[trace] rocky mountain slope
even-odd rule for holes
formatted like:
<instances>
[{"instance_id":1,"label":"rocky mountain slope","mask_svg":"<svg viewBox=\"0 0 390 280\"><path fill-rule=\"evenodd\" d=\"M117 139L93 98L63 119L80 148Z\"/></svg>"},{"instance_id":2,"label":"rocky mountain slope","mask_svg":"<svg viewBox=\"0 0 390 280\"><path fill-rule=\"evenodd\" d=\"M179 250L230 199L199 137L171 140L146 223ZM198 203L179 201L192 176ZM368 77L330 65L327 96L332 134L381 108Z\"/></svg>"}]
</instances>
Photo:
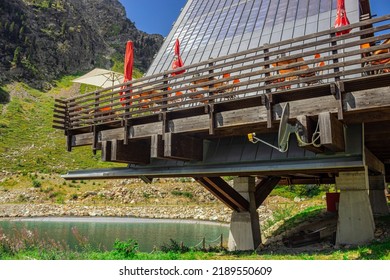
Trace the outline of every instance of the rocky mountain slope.
<instances>
[{"instance_id":1,"label":"rocky mountain slope","mask_svg":"<svg viewBox=\"0 0 390 280\"><path fill-rule=\"evenodd\" d=\"M115 60L122 61L126 40L133 40L135 51L135 66L145 71L162 43L163 39L162 35L150 35L138 30L130 20L126 18L125 10L118 0L1 0L0 5L0 84L12 80L26 81L35 86L49 86L48 82L61 76L72 73L89 70L95 67L110 68Z\"/></svg>"}]
</instances>

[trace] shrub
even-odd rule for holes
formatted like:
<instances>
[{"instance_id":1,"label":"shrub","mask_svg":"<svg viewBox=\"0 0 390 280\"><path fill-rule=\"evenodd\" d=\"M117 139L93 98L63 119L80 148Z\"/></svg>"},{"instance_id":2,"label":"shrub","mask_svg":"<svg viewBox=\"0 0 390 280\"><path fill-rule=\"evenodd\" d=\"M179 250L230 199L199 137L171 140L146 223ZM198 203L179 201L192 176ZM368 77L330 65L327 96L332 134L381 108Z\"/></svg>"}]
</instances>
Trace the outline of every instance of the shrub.
<instances>
[{"instance_id":1,"label":"shrub","mask_svg":"<svg viewBox=\"0 0 390 280\"><path fill-rule=\"evenodd\" d=\"M116 254L120 256L122 258L133 258L136 254L138 252L139 246L137 241L130 239L126 241L121 241L117 239L114 244L113 248L114 248Z\"/></svg>"},{"instance_id":2,"label":"shrub","mask_svg":"<svg viewBox=\"0 0 390 280\"><path fill-rule=\"evenodd\" d=\"M170 252L177 253L186 253L186 252L190 251L190 249L189 247L184 245L185 244L180 244L176 241L172 239L170 239L170 244L163 244L160 249L161 251L166 253Z\"/></svg>"}]
</instances>

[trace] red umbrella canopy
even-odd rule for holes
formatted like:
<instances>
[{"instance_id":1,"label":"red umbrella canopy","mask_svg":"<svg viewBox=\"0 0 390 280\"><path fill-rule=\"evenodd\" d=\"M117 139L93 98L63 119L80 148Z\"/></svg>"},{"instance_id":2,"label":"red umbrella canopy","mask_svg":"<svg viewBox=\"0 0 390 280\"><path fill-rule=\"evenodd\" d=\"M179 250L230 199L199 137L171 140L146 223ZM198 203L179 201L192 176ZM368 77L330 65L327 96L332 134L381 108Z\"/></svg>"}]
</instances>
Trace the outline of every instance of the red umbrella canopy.
<instances>
[{"instance_id":1,"label":"red umbrella canopy","mask_svg":"<svg viewBox=\"0 0 390 280\"><path fill-rule=\"evenodd\" d=\"M124 82L131 81L132 79L133 66L134 58L134 50L133 43L132 41L128 41L126 45L125 59L124 66Z\"/></svg>"},{"instance_id":2,"label":"red umbrella canopy","mask_svg":"<svg viewBox=\"0 0 390 280\"><path fill-rule=\"evenodd\" d=\"M349 25L350 23L347 17L346 12L345 5L345 1L343 0L337 0L337 13L335 22L334 27L336 28ZM339 36L344 34L348 34L350 32L350 29L345 30L340 32L336 32L336 36Z\"/></svg>"},{"instance_id":3,"label":"red umbrella canopy","mask_svg":"<svg viewBox=\"0 0 390 280\"><path fill-rule=\"evenodd\" d=\"M132 41L128 41L126 45L125 57L124 66L124 83L132 80L133 65L134 59L134 50L133 43ZM121 103L122 102L129 98L125 98L124 97L120 98ZM129 92L120 92L120 95L124 95ZM122 103L122 106L126 106L126 104L124 103ZM124 89L127 87L123 86L122 89Z\"/></svg>"},{"instance_id":4,"label":"red umbrella canopy","mask_svg":"<svg viewBox=\"0 0 390 280\"><path fill-rule=\"evenodd\" d=\"M184 64L180 55L180 43L178 39L177 38L175 43L174 50L175 56L174 60L172 64L172 68L173 70L184 66ZM185 71L186 70L182 70L172 73L172 76L178 75L184 73Z\"/></svg>"}]
</instances>

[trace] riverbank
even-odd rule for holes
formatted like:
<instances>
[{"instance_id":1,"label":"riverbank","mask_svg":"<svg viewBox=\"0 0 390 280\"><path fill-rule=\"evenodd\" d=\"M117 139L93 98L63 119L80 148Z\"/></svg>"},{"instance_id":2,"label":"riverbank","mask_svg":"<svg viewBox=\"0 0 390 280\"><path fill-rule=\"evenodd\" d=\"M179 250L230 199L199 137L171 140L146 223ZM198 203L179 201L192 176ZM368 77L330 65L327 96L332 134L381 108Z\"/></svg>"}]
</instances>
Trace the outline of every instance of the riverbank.
<instances>
[{"instance_id":1,"label":"riverbank","mask_svg":"<svg viewBox=\"0 0 390 280\"><path fill-rule=\"evenodd\" d=\"M83 217L87 216L94 217L130 217L164 219L181 219L215 221L229 223L231 216L232 210L225 206L210 193L191 179L162 179L156 180L151 184L146 184L140 180L134 179L98 181L65 181L58 175L34 174L4 174L0 179L0 218L17 217L52 217L75 216ZM295 207L299 210L306 207L299 202L280 197L272 196L258 209L260 220L264 222L272 217L281 205L289 209Z\"/></svg>"},{"instance_id":2,"label":"riverbank","mask_svg":"<svg viewBox=\"0 0 390 280\"><path fill-rule=\"evenodd\" d=\"M104 206L91 206L71 204L69 205L43 204L0 204L0 217L3 218L53 217L133 217L142 218L165 219L174 219L197 220L226 222L230 221L231 210L220 206L216 207L210 206L203 207L190 205L191 206Z\"/></svg>"}]
</instances>

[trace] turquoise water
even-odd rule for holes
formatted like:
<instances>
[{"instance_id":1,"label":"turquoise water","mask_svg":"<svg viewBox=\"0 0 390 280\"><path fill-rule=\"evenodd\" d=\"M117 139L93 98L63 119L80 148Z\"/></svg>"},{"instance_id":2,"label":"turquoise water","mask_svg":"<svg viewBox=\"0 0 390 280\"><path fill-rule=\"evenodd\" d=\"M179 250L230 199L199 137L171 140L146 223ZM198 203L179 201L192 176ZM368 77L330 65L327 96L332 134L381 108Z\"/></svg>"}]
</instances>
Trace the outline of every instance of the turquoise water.
<instances>
[{"instance_id":1,"label":"turquoise water","mask_svg":"<svg viewBox=\"0 0 390 280\"><path fill-rule=\"evenodd\" d=\"M139 219L136 218L33 218L29 219L17 219L0 221L0 231L6 234L11 234L16 230L25 229L37 232L40 238L50 239L67 244L71 248L76 249L79 244L73 232L76 227L80 235L87 238L89 243L95 248L111 250L116 239L123 241L130 239L136 240L139 244L139 250L145 252L151 252L155 246L158 248L164 244L170 244L170 239L180 242L184 242L186 246L194 246L200 243L205 236L206 243L215 246L220 243L219 237L223 234L224 240L227 240L229 228L224 224L206 222L175 220Z\"/></svg>"}]
</instances>

